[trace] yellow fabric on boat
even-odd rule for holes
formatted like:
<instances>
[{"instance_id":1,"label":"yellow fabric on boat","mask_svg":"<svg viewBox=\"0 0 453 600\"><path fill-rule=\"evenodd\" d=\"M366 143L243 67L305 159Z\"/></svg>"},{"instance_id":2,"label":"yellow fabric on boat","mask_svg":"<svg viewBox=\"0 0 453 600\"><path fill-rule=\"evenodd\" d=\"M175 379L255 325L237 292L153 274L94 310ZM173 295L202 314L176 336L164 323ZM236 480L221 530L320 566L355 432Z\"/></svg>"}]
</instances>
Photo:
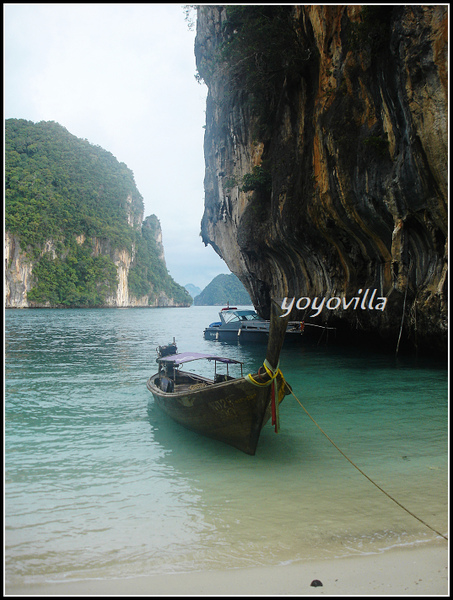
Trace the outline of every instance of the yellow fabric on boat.
<instances>
[{"instance_id":1,"label":"yellow fabric on boat","mask_svg":"<svg viewBox=\"0 0 453 600\"><path fill-rule=\"evenodd\" d=\"M283 375L277 364L277 369L274 371L266 359L263 364L263 365L270 379L269 381L262 383L256 381L250 373L245 378L251 383L259 387L264 387L269 386L272 382L277 376L279 373L283 379Z\"/></svg>"},{"instance_id":2,"label":"yellow fabric on boat","mask_svg":"<svg viewBox=\"0 0 453 600\"><path fill-rule=\"evenodd\" d=\"M254 385L260 387L266 387L272 384L279 374L285 384L285 380L281 371L277 365L275 372L269 362L265 359L263 365L265 369L267 374L270 378L269 381L262 383L256 381L250 373L246 377L247 380ZM272 391L272 400L273 422L275 426L275 432L278 433L279 431L279 412L278 410L279 404L284 397L280 398L280 394L277 387L278 398L275 398L275 385Z\"/></svg>"}]
</instances>

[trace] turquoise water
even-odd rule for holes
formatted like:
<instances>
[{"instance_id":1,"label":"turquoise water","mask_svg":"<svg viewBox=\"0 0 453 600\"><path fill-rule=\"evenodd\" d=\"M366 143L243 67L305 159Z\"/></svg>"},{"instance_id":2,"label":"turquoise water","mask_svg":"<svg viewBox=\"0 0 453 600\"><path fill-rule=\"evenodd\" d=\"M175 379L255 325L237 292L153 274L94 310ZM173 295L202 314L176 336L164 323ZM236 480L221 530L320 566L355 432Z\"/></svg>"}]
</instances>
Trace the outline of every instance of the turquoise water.
<instances>
[{"instance_id":1,"label":"turquoise water","mask_svg":"<svg viewBox=\"0 0 453 600\"><path fill-rule=\"evenodd\" d=\"M202 339L203 328L218 318L215 306L184 309L24 310L5 311L5 473L6 581L13 583L138 576L147 574L284 563L293 560L378 552L397 545L426 543L437 538L436 534L396 505L353 468L320 432L293 397L288 395L280 408L281 433L275 434L270 424L264 429L254 458L180 428L154 406L145 381L155 370L156 346L177 339L179 351L208 351L245 360L247 371L254 371L263 361L263 346L228 345ZM387 356L369 351L342 350L331 346L284 347L280 365L295 394L316 421L350 459L398 501L437 530L447 533L448 379L446 365L433 360Z\"/></svg>"}]
</instances>

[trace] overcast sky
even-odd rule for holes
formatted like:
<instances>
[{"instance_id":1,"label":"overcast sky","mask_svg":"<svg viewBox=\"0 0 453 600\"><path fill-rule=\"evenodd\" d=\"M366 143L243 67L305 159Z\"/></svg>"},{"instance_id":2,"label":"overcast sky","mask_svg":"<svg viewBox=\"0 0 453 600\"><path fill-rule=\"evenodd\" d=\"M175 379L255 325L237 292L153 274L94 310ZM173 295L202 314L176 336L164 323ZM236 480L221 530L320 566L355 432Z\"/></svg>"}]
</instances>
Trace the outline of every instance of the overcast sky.
<instances>
[{"instance_id":1,"label":"overcast sky","mask_svg":"<svg viewBox=\"0 0 453 600\"><path fill-rule=\"evenodd\" d=\"M203 138L204 134L206 87L197 83L194 53L195 28L189 29L182 4L4 4L4 118L21 118L33 121L50 120L60 123L71 133L107 150L132 170L139 190L144 199L145 215L156 214L161 223L167 267L174 279L183 286L191 282L203 289L218 273L229 273L228 268L210 246L205 247L199 234L204 207L203 179L204 175Z\"/></svg>"}]
</instances>

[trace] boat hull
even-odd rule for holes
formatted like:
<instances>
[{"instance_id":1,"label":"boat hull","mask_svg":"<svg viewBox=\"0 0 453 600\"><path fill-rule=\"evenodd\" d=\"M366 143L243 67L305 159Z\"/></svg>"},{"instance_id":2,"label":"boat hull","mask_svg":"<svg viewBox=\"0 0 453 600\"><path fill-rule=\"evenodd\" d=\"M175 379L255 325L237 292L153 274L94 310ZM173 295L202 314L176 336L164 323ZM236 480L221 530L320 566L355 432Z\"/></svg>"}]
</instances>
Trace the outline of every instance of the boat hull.
<instances>
[{"instance_id":1,"label":"boat hull","mask_svg":"<svg viewBox=\"0 0 453 600\"><path fill-rule=\"evenodd\" d=\"M186 428L213 439L223 442L251 455L255 454L261 431L271 416L272 384L264 387L253 385L246 377L215 384L208 384L182 394L177 391L171 393L163 392L155 383L158 373L148 380L147 386L159 407L174 420ZM279 373L274 381L276 402L280 403L289 391L283 378Z\"/></svg>"},{"instance_id":2,"label":"boat hull","mask_svg":"<svg viewBox=\"0 0 453 600\"><path fill-rule=\"evenodd\" d=\"M251 342L268 342L271 325L271 321L267 321L260 318L254 310L244 309L240 309L228 306L220 311L219 316L220 320L208 326L204 331L204 338L208 340L212 340L224 342L234 342L238 341L246 343ZM284 335L286 340L292 340L299 341L303 332L303 327L301 322L289 322L286 315L284 328L279 327L279 335ZM283 313L279 307L278 319L282 319L281 313Z\"/></svg>"},{"instance_id":3,"label":"boat hull","mask_svg":"<svg viewBox=\"0 0 453 600\"><path fill-rule=\"evenodd\" d=\"M263 330L243 329L231 329L220 327L209 327L204 330L204 338L207 340L225 342L258 343L268 343L269 331ZM300 342L302 338L302 333L299 331L288 331L285 336L285 342Z\"/></svg>"},{"instance_id":4,"label":"boat hull","mask_svg":"<svg viewBox=\"0 0 453 600\"><path fill-rule=\"evenodd\" d=\"M241 341L242 342L256 342L267 343L269 332L267 331L249 331L238 329L231 329L233 330L218 328L206 328L204 332L204 339L211 340L229 342Z\"/></svg>"}]
</instances>

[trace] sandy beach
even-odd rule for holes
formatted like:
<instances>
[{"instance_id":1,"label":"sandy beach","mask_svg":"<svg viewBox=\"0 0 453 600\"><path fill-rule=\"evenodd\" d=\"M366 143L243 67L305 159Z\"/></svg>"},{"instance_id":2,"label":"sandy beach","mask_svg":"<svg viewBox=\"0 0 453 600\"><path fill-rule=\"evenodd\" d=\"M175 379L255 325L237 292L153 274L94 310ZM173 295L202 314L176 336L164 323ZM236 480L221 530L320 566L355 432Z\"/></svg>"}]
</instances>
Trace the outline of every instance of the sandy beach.
<instances>
[{"instance_id":1,"label":"sandy beach","mask_svg":"<svg viewBox=\"0 0 453 600\"><path fill-rule=\"evenodd\" d=\"M126 579L72 581L20 586L6 586L6 596L47 596L51 595L98 596L225 595L273 595L277 596L286 595L308 596L319 595L434 595L447 596L449 592L448 561L448 543L444 540L412 548L395 549L379 554L303 562L271 567L258 567L225 571L217 570L179 574L146 576ZM310 585L316 579L323 585L315 587Z\"/></svg>"}]
</instances>

